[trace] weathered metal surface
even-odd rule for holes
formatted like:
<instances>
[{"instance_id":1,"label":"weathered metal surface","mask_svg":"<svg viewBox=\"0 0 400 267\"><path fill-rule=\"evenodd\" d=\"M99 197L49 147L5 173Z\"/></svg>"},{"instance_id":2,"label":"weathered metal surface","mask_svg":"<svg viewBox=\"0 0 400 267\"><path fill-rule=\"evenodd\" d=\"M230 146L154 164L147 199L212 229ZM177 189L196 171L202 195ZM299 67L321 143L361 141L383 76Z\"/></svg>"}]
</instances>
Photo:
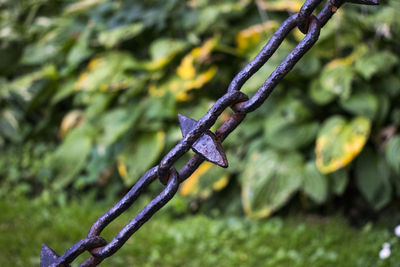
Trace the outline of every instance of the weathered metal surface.
<instances>
[{"instance_id":1,"label":"weathered metal surface","mask_svg":"<svg viewBox=\"0 0 400 267\"><path fill-rule=\"evenodd\" d=\"M379 1L377 0L348 0L347 2L358 4L367 5L378 5L379 3Z\"/></svg>"},{"instance_id":2,"label":"weathered metal surface","mask_svg":"<svg viewBox=\"0 0 400 267\"><path fill-rule=\"evenodd\" d=\"M378 5L378 0L328 0L317 16L312 14L322 0L306 0L299 13L293 15L284 21L257 56L236 75L230 84L227 91L198 122L179 114L179 119L183 137L181 141L167 153L158 166L154 167L145 173L124 197L93 224L87 238L81 240L69 248L63 255L59 256L47 246L43 244L41 254L41 267L68 266L77 257L87 250L93 255L79 266L96 266L120 249L127 240L148 220L174 196L178 189L180 183L187 179L200 165L203 161L207 160L223 167L227 167L228 163L221 143L243 120L248 113L258 108L268 97L276 86L303 56L317 42L320 31L340 6L346 2L368 5ZM244 94L240 90L244 83L265 64L268 59L272 56L289 33L296 26L305 34L304 38L278 66L250 99ZM146 206L108 243L100 235L103 229L110 223L129 208L146 188L158 178L167 187ZM222 112L229 107L235 112L214 134L209 130L214 124ZM178 171L172 165L191 148L196 152L186 164Z\"/></svg>"},{"instance_id":3,"label":"weathered metal surface","mask_svg":"<svg viewBox=\"0 0 400 267\"><path fill-rule=\"evenodd\" d=\"M197 153L202 156L207 160L217 165L225 168L228 167L228 162L224 151L221 142L217 138L211 131L208 130L192 145L192 149ZM182 132L184 138L191 130L196 129L197 121L182 115L178 113L178 118L180 123L180 127Z\"/></svg>"},{"instance_id":4,"label":"weathered metal surface","mask_svg":"<svg viewBox=\"0 0 400 267\"><path fill-rule=\"evenodd\" d=\"M59 257L53 250L46 245L44 244L42 244L41 255L41 260L40 267L46 267L54 265Z\"/></svg>"}]
</instances>

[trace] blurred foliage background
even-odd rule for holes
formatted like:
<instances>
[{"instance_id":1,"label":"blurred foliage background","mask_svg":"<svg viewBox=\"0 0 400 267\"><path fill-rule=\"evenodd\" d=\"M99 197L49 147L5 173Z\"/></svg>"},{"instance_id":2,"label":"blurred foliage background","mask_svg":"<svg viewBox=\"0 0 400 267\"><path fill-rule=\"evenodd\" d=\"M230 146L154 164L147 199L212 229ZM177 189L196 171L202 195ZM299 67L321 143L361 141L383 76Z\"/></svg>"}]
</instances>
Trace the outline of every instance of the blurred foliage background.
<instances>
[{"instance_id":1,"label":"blurred foliage background","mask_svg":"<svg viewBox=\"0 0 400 267\"><path fill-rule=\"evenodd\" d=\"M177 113L199 119L226 90L233 76L255 56L283 20L299 9L303 1L298 0L182 1L175 0L125 1L88 0L78 1L56 0L35 0L13 1L1 0L0 5L0 159L0 198L26 197L52 203L64 204L75 198L115 199L121 196L143 173L156 164L181 138L177 120ZM260 109L248 115L245 121L224 143L230 167L225 170L205 162L194 175L182 185L174 207L180 213L199 211L243 215L253 218L267 217L276 212L286 213L293 210L311 211L323 214L340 210L353 217L374 216L385 210L399 212L400 180L400 2L395 0L382 0L380 6L374 7L346 4L323 29L319 41L284 80ZM304 36L297 28L284 42L276 54L244 86L243 91L251 96L280 62ZM150 196L161 190L161 185L156 184L147 192ZM221 124L231 113L226 110L216 124ZM176 166L182 166L189 157L184 157Z\"/></svg>"}]
</instances>

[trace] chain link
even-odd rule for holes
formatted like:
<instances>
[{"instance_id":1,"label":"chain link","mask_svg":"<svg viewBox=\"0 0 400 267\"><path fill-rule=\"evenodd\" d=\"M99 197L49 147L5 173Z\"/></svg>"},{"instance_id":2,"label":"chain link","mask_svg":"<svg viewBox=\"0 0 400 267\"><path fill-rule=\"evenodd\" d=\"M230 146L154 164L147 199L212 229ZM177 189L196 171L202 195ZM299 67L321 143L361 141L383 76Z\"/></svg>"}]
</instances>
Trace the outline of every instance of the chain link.
<instances>
[{"instance_id":1,"label":"chain link","mask_svg":"<svg viewBox=\"0 0 400 267\"><path fill-rule=\"evenodd\" d=\"M222 112L229 107L233 110L233 114L215 133L216 142L222 142L244 119L246 114L257 109L268 97L276 86L304 55L317 41L321 29L343 3L348 2L363 4L378 4L376 0L328 0L320 13L316 17L312 13L323 0L306 0L299 12L291 16L284 21L258 55L235 76L229 86L226 94L222 96L182 139L176 146L172 148L162 160L159 165L146 172L122 199L103 215L92 225L87 238L83 239L72 246L60 257L53 251L45 245L42 246L42 253L41 266L66 266L85 251L89 251L92 255L79 266L96 266L120 249L129 238L147 221L174 196L178 189L180 183L184 181L199 167L202 162L208 158L208 154L195 153L178 172L172 165L185 154L212 127ZM263 66L275 52L287 36L296 26L305 34L304 38L276 68L253 96L249 98L240 90L247 80ZM129 208L147 187L158 178L166 186L164 190L141 210L108 244L100 235L104 228ZM207 146L209 144L204 141L201 145Z\"/></svg>"}]
</instances>

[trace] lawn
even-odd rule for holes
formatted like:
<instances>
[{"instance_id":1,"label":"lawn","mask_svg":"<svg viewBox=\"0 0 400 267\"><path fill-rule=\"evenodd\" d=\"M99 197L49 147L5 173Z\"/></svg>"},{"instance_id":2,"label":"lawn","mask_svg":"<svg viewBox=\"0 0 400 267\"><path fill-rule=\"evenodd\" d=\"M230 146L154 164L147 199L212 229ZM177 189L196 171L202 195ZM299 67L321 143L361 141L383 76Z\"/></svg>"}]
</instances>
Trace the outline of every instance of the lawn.
<instances>
[{"instance_id":1,"label":"lawn","mask_svg":"<svg viewBox=\"0 0 400 267\"><path fill-rule=\"evenodd\" d=\"M208 217L204 215L183 216L180 218L172 217L167 210L156 215L135 234L119 252L103 262L102 266L399 266L400 258L400 242L391 229L387 228L380 224L368 224L360 229L349 226L345 219L339 216L327 217L319 217L308 215L282 218L276 217L264 220L255 221L240 217ZM0 204L1 215L0 220L0 266L33 266L39 264L41 243L45 243L60 253L64 251L75 242L84 237L93 222L110 204L90 201L82 203L73 202L61 208L42 204L36 201L21 200L17 201L3 200ZM112 223L103 236L109 240L135 212L131 211ZM392 255L387 259L383 260L378 257L383 243L388 241L392 244ZM77 261L83 261L86 254Z\"/></svg>"}]
</instances>

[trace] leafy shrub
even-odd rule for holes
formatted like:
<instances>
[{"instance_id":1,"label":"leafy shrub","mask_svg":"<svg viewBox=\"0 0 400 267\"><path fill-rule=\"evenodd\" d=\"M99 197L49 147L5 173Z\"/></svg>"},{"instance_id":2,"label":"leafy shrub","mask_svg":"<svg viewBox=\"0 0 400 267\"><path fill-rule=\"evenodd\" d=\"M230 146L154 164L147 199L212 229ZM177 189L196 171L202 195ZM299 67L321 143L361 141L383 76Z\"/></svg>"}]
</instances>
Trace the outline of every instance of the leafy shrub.
<instances>
[{"instance_id":1,"label":"leafy shrub","mask_svg":"<svg viewBox=\"0 0 400 267\"><path fill-rule=\"evenodd\" d=\"M177 123L177 112L199 119L214 101L224 93L231 79L260 49L289 12L297 12L302 1L219 1L197 0L185 2L175 0L142 2L93 0L75 1L31 1L0 2L1 82L0 101L0 145L3 150L0 174L1 196L11 193L49 196L52 191L69 195L86 190L102 193L106 190L114 192L130 186L150 167L157 164L162 156L181 138ZM400 137L397 129L400 123L400 80L399 75L400 3L390 0L377 7L363 7L346 4L324 28L317 44L298 64L261 108L248 116L243 124L224 144L231 167L226 171L206 163L181 187L181 193L189 199L201 200L209 198L229 185L241 187L244 210L251 217L265 217L287 204L293 196L299 194L320 205L331 201L333 196L340 196L354 184L372 209L380 210L400 195ZM242 87L245 93L252 95L277 65L304 36L296 29L271 59ZM216 123L221 124L230 114L227 110ZM227 198L237 199L239 194L230 195L224 189ZM176 164L181 166L186 158Z\"/></svg>"}]
</instances>

